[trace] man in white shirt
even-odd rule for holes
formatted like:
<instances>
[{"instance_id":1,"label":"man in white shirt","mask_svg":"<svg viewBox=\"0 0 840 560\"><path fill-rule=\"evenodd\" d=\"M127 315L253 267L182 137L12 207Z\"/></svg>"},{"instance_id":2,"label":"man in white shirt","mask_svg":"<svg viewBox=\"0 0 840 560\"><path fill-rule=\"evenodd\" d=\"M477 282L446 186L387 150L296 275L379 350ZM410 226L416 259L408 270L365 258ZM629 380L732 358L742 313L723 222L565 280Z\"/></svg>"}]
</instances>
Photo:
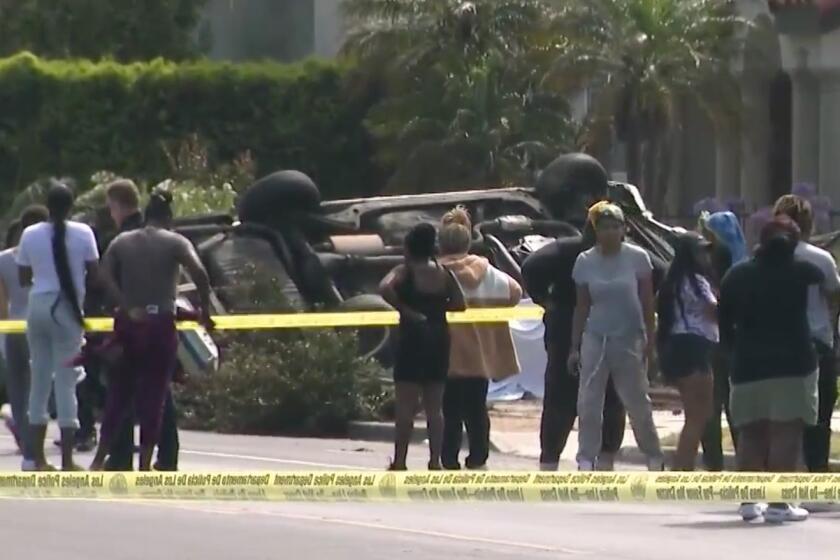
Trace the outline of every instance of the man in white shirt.
<instances>
[{"instance_id":1,"label":"man in white shirt","mask_svg":"<svg viewBox=\"0 0 840 560\"><path fill-rule=\"evenodd\" d=\"M797 259L811 263L820 269L824 277L822 285L810 287L808 298L808 318L811 331L819 356L819 412L817 425L806 429L804 439L804 459L810 472L828 472L830 451L832 414L837 397L837 375L834 350L834 336L840 300L840 281L835 260L832 255L808 242L813 229L813 213L810 203L804 198L794 195L785 195L777 201L774 211L775 215L786 215L796 222L800 229L802 236L795 253Z\"/></svg>"}]
</instances>

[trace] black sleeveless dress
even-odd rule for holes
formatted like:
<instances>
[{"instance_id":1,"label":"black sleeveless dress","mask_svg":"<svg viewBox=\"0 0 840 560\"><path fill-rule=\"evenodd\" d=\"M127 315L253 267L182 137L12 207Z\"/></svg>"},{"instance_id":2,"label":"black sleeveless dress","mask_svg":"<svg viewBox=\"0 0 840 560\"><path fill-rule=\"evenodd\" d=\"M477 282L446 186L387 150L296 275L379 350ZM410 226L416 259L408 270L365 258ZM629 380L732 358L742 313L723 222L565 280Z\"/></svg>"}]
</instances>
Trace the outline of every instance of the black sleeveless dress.
<instances>
[{"instance_id":1,"label":"black sleeveless dress","mask_svg":"<svg viewBox=\"0 0 840 560\"><path fill-rule=\"evenodd\" d=\"M445 382L448 376L450 349L450 337L446 314L449 301L449 293L427 293L417 289L412 270L409 266L405 281L396 288L397 294L406 305L426 316L426 321L413 321L402 316L399 323L397 353L394 369L394 381L412 383L423 385Z\"/></svg>"}]
</instances>

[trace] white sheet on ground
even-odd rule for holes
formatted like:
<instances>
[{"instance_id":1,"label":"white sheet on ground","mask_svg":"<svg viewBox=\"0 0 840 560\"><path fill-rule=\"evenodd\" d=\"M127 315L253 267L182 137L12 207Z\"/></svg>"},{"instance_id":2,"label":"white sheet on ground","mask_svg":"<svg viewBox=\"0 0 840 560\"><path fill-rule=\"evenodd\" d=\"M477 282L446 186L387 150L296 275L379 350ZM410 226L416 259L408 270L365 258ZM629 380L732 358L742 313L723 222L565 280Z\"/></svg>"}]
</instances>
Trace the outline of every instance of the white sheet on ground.
<instances>
[{"instance_id":1,"label":"white sheet on ground","mask_svg":"<svg viewBox=\"0 0 840 560\"><path fill-rule=\"evenodd\" d=\"M543 398L544 388L544 377L547 357L544 345L544 326L541 320L525 320L521 321L511 321L509 324L521 367L520 374L497 383L491 383L488 397L488 401L510 401L522 399L526 393L539 398ZM534 306L533 301L524 299L518 306Z\"/></svg>"}]
</instances>

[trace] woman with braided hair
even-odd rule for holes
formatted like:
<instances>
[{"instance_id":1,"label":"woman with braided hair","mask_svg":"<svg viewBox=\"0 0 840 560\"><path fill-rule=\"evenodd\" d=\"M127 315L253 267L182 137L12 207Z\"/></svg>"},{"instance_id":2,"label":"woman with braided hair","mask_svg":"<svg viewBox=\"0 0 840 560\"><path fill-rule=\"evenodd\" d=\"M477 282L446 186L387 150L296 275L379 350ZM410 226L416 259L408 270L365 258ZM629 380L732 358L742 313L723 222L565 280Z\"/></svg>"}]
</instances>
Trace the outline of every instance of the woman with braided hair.
<instances>
[{"instance_id":1,"label":"woman with braided hair","mask_svg":"<svg viewBox=\"0 0 840 560\"><path fill-rule=\"evenodd\" d=\"M84 329L83 304L85 296L86 276L97 275L99 255L93 231L87 225L67 220L75 199L68 185L54 181L48 192L47 203L49 221L33 225L23 232L16 260L22 287L30 286L27 322L27 339L30 347L32 376L29 398L29 417L31 428L31 444L36 470L55 470L47 463L44 452L44 440L49 419L48 402L53 385L59 426L61 430L62 470L79 470L73 460L75 433L79 426L77 410L76 386L85 376L84 368L70 365L72 359L82 348Z\"/></svg>"}]
</instances>

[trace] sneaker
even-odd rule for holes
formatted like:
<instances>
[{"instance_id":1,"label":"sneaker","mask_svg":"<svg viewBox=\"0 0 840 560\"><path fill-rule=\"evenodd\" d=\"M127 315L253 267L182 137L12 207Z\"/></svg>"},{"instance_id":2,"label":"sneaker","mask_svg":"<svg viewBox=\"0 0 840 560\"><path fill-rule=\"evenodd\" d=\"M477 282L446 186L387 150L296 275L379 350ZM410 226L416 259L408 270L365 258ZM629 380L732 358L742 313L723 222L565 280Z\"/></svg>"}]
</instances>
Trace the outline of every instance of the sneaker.
<instances>
[{"instance_id":1,"label":"sneaker","mask_svg":"<svg viewBox=\"0 0 840 560\"><path fill-rule=\"evenodd\" d=\"M547 463L542 463L542 461L539 465L539 470L545 472L551 472L559 470L559 462Z\"/></svg>"},{"instance_id":2,"label":"sneaker","mask_svg":"<svg viewBox=\"0 0 840 560\"><path fill-rule=\"evenodd\" d=\"M598 471L615 471L615 455L611 453L602 453L597 460L596 466Z\"/></svg>"},{"instance_id":3,"label":"sneaker","mask_svg":"<svg viewBox=\"0 0 840 560\"><path fill-rule=\"evenodd\" d=\"M766 523L780 524L786 522L802 522L808 519L810 513L803 508L789 504L783 505L773 505L768 507L764 515Z\"/></svg>"},{"instance_id":4,"label":"sneaker","mask_svg":"<svg viewBox=\"0 0 840 560\"><path fill-rule=\"evenodd\" d=\"M21 472L33 472L37 471L37 465L35 461L30 459L23 459L21 463Z\"/></svg>"},{"instance_id":5,"label":"sneaker","mask_svg":"<svg viewBox=\"0 0 840 560\"><path fill-rule=\"evenodd\" d=\"M578 460L578 471L585 472L591 472L595 470L595 466L594 462L585 460Z\"/></svg>"},{"instance_id":6,"label":"sneaker","mask_svg":"<svg viewBox=\"0 0 840 560\"><path fill-rule=\"evenodd\" d=\"M767 509L767 505L762 503L743 503L739 508L739 514L745 522L751 522L764 516Z\"/></svg>"}]
</instances>

